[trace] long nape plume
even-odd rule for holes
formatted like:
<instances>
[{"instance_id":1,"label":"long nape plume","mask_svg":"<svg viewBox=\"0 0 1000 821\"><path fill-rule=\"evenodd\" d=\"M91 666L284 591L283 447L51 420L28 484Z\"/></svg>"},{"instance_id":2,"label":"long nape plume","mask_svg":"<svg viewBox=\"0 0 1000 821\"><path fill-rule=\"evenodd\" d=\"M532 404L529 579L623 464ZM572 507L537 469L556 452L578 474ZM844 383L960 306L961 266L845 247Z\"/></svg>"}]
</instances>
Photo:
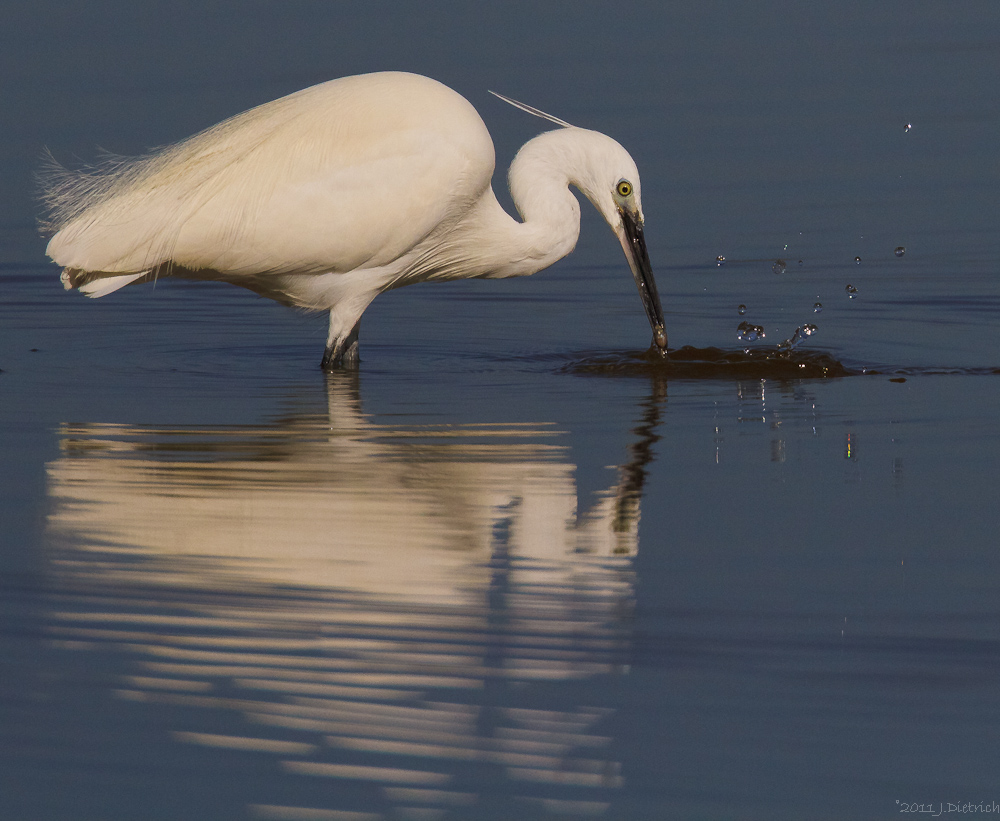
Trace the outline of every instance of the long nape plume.
<instances>
[{"instance_id":1,"label":"long nape plume","mask_svg":"<svg viewBox=\"0 0 1000 821\"><path fill-rule=\"evenodd\" d=\"M520 102L496 92L490 90L489 93L515 107L532 115L549 121L562 127L573 128L572 124L529 105Z\"/></svg>"}]
</instances>

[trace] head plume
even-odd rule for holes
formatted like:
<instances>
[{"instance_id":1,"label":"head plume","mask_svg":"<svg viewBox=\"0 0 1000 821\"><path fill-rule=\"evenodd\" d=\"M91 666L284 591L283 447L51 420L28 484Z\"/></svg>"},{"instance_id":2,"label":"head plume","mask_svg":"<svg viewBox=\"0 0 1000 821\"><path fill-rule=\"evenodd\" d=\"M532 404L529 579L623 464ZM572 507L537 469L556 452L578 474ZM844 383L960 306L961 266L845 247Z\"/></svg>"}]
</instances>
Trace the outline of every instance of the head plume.
<instances>
[{"instance_id":1,"label":"head plume","mask_svg":"<svg viewBox=\"0 0 1000 821\"><path fill-rule=\"evenodd\" d=\"M500 99L515 107L532 115L546 120L562 127L570 128L574 127L569 123L532 106L520 102L491 90L489 92Z\"/></svg>"}]
</instances>

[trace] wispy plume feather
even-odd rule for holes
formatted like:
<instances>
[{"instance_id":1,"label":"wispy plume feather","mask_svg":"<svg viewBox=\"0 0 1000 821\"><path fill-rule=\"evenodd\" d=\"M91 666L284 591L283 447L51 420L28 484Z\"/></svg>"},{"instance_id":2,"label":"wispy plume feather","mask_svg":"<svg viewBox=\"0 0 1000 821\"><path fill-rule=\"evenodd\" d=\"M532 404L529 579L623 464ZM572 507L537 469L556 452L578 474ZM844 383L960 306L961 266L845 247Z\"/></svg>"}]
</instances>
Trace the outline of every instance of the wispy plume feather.
<instances>
[{"instance_id":1,"label":"wispy plume feather","mask_svg":"<svg viewBox=\"0 0 1000 821\"><path fill-rule=\"evenodd\" d=\"M534 116L544 119L562 127L573 128L572 124L527 104L515 100L499 93L490 90L489 93L513 106Z\"/></svg>"}]
</instances>

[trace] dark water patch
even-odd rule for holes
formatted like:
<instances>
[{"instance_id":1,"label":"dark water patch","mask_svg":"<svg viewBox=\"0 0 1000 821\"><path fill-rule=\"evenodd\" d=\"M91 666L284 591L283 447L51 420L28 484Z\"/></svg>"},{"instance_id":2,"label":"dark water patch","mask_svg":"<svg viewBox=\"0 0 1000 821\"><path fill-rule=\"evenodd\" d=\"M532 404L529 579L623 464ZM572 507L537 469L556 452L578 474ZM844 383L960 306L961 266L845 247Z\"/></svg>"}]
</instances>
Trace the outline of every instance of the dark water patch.
<instances>
[{"instance_id":1,"label":"dark water patch","mask_svg":"<svg viewBox=\"0 0 1000 821\"><path fill-rule=\"evenodd\" d=\"M890 366L873 367L845 364L828 353L814 350L767 348L729 350L715 347L701 348L686 346L669 352L666 358L654 349L584 355L559 367L557 372L581 375L639 377L679 379L808 379L854 376L894 376L893 381L905 381L902 377L922 375L1000 375L1000 367L916 367L894 368Z\"/></svg>"},{"instance_id":2,"label":"dark water patch","mask_svg":"<svg viewBox=\"0 0 1000 821\"><path fill-rule=\"evenodd\" d=\"M667 357L652 349L641 352L621 352L588 356L561 366L560 371L579 375L651 377L682 379L728 379L732 378L763 379L828 378L861 374L863 370L849 368L828 353L803 350L749 349L727 350L715 347L701 348L686 346L669 352Z\"/></svg>"}]
</instances>

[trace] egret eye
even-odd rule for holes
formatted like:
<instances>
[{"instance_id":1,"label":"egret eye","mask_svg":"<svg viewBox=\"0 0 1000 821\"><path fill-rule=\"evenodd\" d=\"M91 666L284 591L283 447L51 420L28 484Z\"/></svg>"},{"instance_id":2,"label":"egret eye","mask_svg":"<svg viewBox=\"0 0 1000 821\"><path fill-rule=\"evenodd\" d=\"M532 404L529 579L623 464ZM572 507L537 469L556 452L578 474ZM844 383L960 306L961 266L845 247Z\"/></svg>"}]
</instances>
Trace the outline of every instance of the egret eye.
<instances>
[{"instance_id":1,"label":"egret eye","mask_svg":"<svg viewBox=\"0 0 1000 821\"><path fill-rule=\"evenodd\" d=\"M617 185L616 189L619 196L623 198L627 198L631 195L633 190L632 185L629 181L622 179Z\"/></svg>"}]
</instances>

